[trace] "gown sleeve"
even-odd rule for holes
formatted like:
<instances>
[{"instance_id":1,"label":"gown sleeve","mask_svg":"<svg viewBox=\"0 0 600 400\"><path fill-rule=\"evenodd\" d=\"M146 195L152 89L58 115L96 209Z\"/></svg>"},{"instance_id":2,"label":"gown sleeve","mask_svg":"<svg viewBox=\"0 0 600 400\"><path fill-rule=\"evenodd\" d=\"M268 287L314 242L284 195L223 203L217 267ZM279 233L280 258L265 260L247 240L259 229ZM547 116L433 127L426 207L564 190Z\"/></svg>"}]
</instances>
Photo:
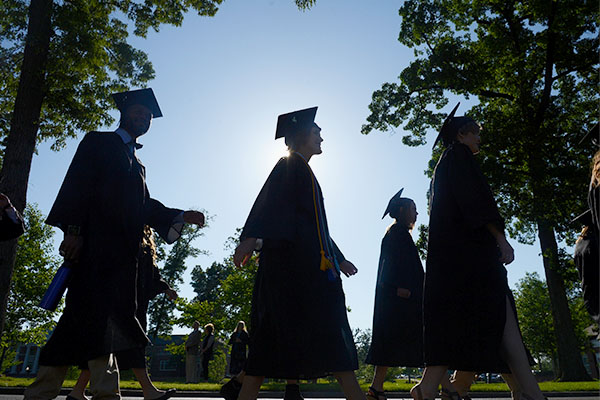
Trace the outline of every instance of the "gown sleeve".
<instances>
[{"instance_id":1,"label":"gown sleeve","mask_svg":"<svg viewBox=\"0 0 600 400\"><path fill-rule=\"evenodd\" d=\"M1 210L0 213L0 241L3 241L17 238L24 233L24 221L21 215L13 208ZM8 215L10 211L12 215Z\"/></svg>"},{"instance_id":2,"label":"gown sleeve","mask_svg":"<svg viewBox=\"0 0 600 400\"><path fill-rule=\"evenodd\" d=\"M408 233L405 234L397 229L392 229L384 239L382 244L381 267L381 273L378 285L384 287L386 291L395 293L398 288L405 288L413 292L418 288L414 271L416 266L410 264L414 263L414 253L412 241Z\"/></svg>"},{"instance_id":3,"label":"gown sleeve","mask_svg":"<svg viewBox=\"0 0 600 400\"><path fill-rule=\"evenodd\" d=\"M261 190L252 208L244 226L240 239L253 238L260 238L268 240L285 241L293 242L295 233L295 210L296 199L294 195L294 186L296 181L294 169L287 158L282 158L275 166Z\"/></svg>"},{"instance_id":4,"label":"gown sleeve","mask_svg":"<svg viewBox=\"0 0 600 400\"><path fill-rule=\"evenodd\" d=\"M493 223L499 230L504 231L504 222L498 211L495 200L487 182L480 169L473 155L467 146L460 144L455 144L449 153L449 171L448 175L450 182L452 192L455 198L462 216L468 228L474 230L481 228L489 223Z\"/></svg>"},{"instance_id":5,"label":"gown sleeve","mask_svg":"<svg viewBox=\"0 0 600 400\"><path fill-rule=\"evenodd\" d=\"M147 201L145 207L145 223L154 229L168 244L172 244L180 237L183 226L183 211L179 209L168 208L158 201L150 197L147 187L146 189Z\"/></svg>"},{"instance_id":6,"label":"gown sleeve","mask_svg":"<svg viewBox=\"0 0 600 400\"><path fill-rule=\"evenodd\" d=\"M89 132L80 143L67 172L56 199L50 211L46 220L47 224L57 227L66 232L69 226L75 226L80 227L84 232L90 207L94 204L93 200L95 183L98 176L98 167L101 163L97 160L98 148L104 144L100 133L94 132Z\"/></svg>"}]
</instances>

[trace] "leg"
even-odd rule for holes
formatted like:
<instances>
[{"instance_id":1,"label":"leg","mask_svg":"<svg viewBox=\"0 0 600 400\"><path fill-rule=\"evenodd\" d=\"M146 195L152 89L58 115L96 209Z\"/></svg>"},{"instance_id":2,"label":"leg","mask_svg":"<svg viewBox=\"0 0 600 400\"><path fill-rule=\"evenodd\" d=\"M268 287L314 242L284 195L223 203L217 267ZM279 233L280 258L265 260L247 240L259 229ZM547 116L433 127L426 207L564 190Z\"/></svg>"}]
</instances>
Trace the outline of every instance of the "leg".
<instances>
[{"instance_id":1,"label":"leg","mask_svg":"<svg viewBox=\"0 0 600 400\"><path fill-rule=\"evenodd\" d=\"M226 383L220 388L219 392L221 396L225 398L225 400L237 400L239 396L242 385L245 375L245 371L243 370L233 377Z\"/></svg>"},{"instance_id":2,"label":"leg","mask_svg":"<svg viewBox=\"0 0 600 400\"><path fill-rule=\"evenodd\" d=\"M186 383L190 383L194 382L196 365L195 366L196 359L194 358L196 358L195 354L186 354Z\"/></svg>"},{"instance_id":3,"label":"leg","mask_svg":"<svg viewBox=\"0 0 600 400\"><path fill-rule=\"evenodd\" d=\"M512 400L521 400L521 396L520 393L521 391L517 381L516 380L513 376L512 374L502 373L502 377L509 387L511 391Z\"/></svg>"},{"instance_id":4,"label":"leg","mask_svg":"<svg viewBox=\"0 0 600 400\"><path fill-rule=\"evenodd\" d=\"M46 400L55 398L60 392L68 367L64 366L54 367L56 366L40 366L35 381L24 391L24 400Z\"/></svg>"},{"instance_id":5,"label":"leg","mask_svg":"<svg viewBox=\"0 0 600 400\"><path fill-rule=\"evenodd\" d=\"M161 398L168 392L159 390L154 386L147 372L146 368L132 368L133 372L140 384L142 388L143 394L144 399L154 399Z\"/></svg>"},{"instance_id":6,"label":"leg","mask_svg":"<svg viewBox=\"0 0 600 400\"><path fill-rule=\"evenodd\" d=\"M78 400L87 400L87 397L85 395L85 390L90 379L90 373L89 369L82 369L80 373L79 377L76 383L68 395Z\"/></svg>"},{"instance_id":7,"label":"leg","mask_svg":"<svg viewBox=\"0 0 600 400\"><path fill-rule=\"evenodd\" d=\"M298 380L294 379L286 379L287 383L285 389L284 396L284 400L304 400L304 399L300 391L300 386L299 388Z\"/></svg>"},{"instance_id":8,"label":"leg","mask_svg":"<svg viewBox=\"0 0 600 400\"><path fill-rule=\"evenodd\" d=\"M378 391L383 392L383 385L387 371L389 367L385 366L375 366L375 370L371 386L374 389Z\"/></svg>"},{"instance_id":9,"label":"leg","mask_svg":"<svg viewBox=\"0 0 600 400\"><path fill-rule=\"evenodd\" d=\"M119 379L119 372L116 360L113 354L110 354L88 361L88 365L91 376L90 377L90 392L91 390L93 400L120 400Z\"/></svg>"},{"instance_id":10,"label":"leg","mask_svg":"<svg viewBox=\"0 0 600 400\"><path fill-rule=\"evenodd\" d=\"M351 400L366 400L365 396L360 387L353 371L343 371L334 373L334 376L337 380L341 387L346 399Z\"/></svg>"},{"instance_id":11,"label":"leg","mask_svg":"<svg viewBox=\"0 0 600 400\"><path fill-rule=\"evenodd\" d=\"M419 400L424 399L435 399L438 391L438 387L445 375L447 375L448 366L429 366L425 368L421 382L413 387L410 392L411 396L415 399Z\"/></svg>"},{"instance_id":12,"label":"leg","mask_svg":"<svg viewBox=\"0 0 600 400\"><path fill-rule=\"evenodd\" d=\"M256 400L262 383L265 377L261 376L254 376L246 375L244 378L241 390L239 395L238 400Z\"/></svg>"},{"instance_id":13,"label":"leg","mask_svg":"<svg viewBox=\"0 0 600 400\"><path fill-rule=\"evenodd\" d=\"M209 361L210 361L207 357L203 357L202 361L203 373L203 377L204 381L208 381L208 373L209 373L208 369Z\"/></svg>"},{"instance_id":14,"label":"leg","mask_svg":"<svg viewBox=\"0 0 600 400\"><path fill-rule=\"evenodd\" d=\"M451 383L449 375L447 373L443 375L441 383L442 388L441 393L441 398L444 400L458 400L461 396L455 388L455 386Z\"/></svg>"},{"instance_id":15,"label":"leg","mask_svg":"<svg viewBox=\"0 0 600 400\"><path fill-rule=\"evenodd\" d=\"M515 381L522 392L535 400L543 400L544 397L532 373L518 327L514 313L507 297L506 300L506 319L502 343L502 356L510 368Z\"/></svg>"},{"instance_id":16,"label":"leg","mask_svg":"<svg viewBox=\"0 0 600 400\"><path fill-rule=\"evenodd\" d=\"M451 382L454 387L461 397L464 397L468 392L476 377L476 372L468 371L455 371L452 377Z\"/></svg>"}]
</instances>

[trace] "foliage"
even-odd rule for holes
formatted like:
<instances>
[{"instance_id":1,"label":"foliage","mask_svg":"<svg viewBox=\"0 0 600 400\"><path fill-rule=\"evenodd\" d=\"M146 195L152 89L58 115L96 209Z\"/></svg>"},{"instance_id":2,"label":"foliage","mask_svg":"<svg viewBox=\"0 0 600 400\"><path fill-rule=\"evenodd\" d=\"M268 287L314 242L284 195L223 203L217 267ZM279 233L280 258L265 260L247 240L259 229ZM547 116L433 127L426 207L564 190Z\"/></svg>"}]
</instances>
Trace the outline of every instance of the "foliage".
<instances>
[{"instance_id":1,"label":"foliage","mask_svg":"<svg viewBox=\"0 0 600 400\"><path fill-rule=\"evenodd\" d=\"M155 76L153 68L145 53L132 47L128 42L130 32L137 36L146 37L149 29L158 31L161 24L181 25L185 14L192 9L202 16L214 16L222 0L161 1L153 0L142 2L119 0L110 2L94 0L90 1L77 0L68 2L55 1L53 5L52 20L53 31L46 74L47 86L40 121L39 140L51 139L55 150L62 148L67 137L75 137L78 132L91 130L114 122L108 113L113 106L110 99L110 93L124 90L132 86L142 86ZM29 1L19 0L0 1L0 127L0 136L7 136L17 90L27 27Z\"/></svg>"},{"instance_id":2,"label":"foliage","mask_svg":"<svg viewBox=\"0 0 600 400\"><path fill-rule=\"evenodd\" d=\"M556 365L556 353L557 349L555 335L555 328L551 312L551 305L546 282L540 278L536 272L527 274L517 283L517 289L514 294L521 331L526 345L537 361L547 358L554 360L553 365ZM572 286L568 293L569 306L574 323L579 346L582 351L588 346L588 339L585 334L584 329L593 323L586 311L581 296L581 291L576 284Z\"/></svg>"},{"instance_id":3,"label":"foliage","mask_svg":"<svg viewBox=\"0 0 600 400\"><path fill-rule=\"evenodd\" d=\"M162 238L155 234L155 241L157 245L157 263L164 264L160 268L161 276L169 285L173 290L177 291L181 283L183 283L183 275L186 269L185 261L190 257L195 257L205 252L193 246L192 242L199 237L203 236L203 232L197 226L185 224L181 232L181 236L167 253L165 248L166 244ZM176 307L176 304L163 295L159 295L150 302L148 309L148 332L151 337L170 334L172 327L173 313Z\"/></svg>"},{"instance_id":4,"label":"foliage","mask_svg":"<svg viewBox=\"0 0 600 400\"><path fill-rule=\"evenodd\" d=\"M427 256L428 236L428 225L422 225L422 224L418 226L418 237L415 243L421 260L426 260Z\"/></svg>"},{"instance_id":5,"label":"foliage","mask_svg":"<svg viewBox=\"0 0 600 400\"><path fill-rule=\"evenodd\" d=\"M193 270L191 276L191 285L197 295L196 300L200 302L205 301L209 301L216 298L218 294L217 292L222 281L233 272L233 263L221 263L213 262L211 266L204 271L200 265L196 265Z\"/></svg>"},{"instance_id":6,"label":"foliage","mask_svg":"<svg viewBox=\"0 0 600 400\"><path fill-rule=\"evenodd\" d=\"M8 305L6 317L6 328L3 333L0 345L2 356L0 357L1 371L4 371L13 360L7 354L19 344L26 343L41 345L46 341L48 334L53 328L55 324L54 318L60 313L61 305L53 312L39 308L38 305L54 276L59 264L59 260L53 256L53 231L51 227L44 224L44 216L35 204L30 204L24 211L24 216L26 231L19 239L15 267L8 300Z\"/></svg>"}]
</instances>

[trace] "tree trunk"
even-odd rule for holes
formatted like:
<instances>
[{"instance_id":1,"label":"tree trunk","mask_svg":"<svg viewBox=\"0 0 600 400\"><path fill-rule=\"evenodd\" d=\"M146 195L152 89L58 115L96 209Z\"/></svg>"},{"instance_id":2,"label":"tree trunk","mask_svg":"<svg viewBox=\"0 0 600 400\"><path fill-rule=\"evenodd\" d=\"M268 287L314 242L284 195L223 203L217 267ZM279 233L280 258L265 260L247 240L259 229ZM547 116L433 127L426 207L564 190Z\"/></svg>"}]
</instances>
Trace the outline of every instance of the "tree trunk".
<instances>
[{"instance_id":1,"label":"tree trunk","mask_svg":"<svg viewBox=\"0 0 600 400\"><path fill-rule=\"evenodd\" d=\"M42 105L46 92L46 65L48 57L50 38L52 33L51 20L53 0L31 0L29 8L29 20L19 85L12 118L10 132L6 139L6 145L2 168L0 175L0 191L7 194L17 209L22 212L26 204L26 195L30 170L35 147ZM16 240L0 243L0 336L3 331L10 284L14 266L16 251Z\"/></svg>"},{"instance_id":2,"label":"tree trunk","mask_svg":"<svg viewBox=\"0 0 600 400\"><path fill-rule=\"evenodd\" d=\"M591 380L585 369L575 334L567 299L563 279L559 272L558 248L553 228L547 221L538 220L538 231L543 257L543 261L551 303L557 345L558 361L558 379L565 381L576 381Z\"/></svg>"}]
</instances>

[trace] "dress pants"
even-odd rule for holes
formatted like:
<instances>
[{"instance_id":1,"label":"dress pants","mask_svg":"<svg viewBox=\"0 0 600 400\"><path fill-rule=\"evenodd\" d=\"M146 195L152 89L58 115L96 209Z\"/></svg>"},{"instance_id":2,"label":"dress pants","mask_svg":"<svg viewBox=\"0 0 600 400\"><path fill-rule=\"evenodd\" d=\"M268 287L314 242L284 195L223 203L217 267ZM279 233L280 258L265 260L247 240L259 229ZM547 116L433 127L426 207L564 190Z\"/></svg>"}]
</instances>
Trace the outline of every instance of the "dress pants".
<instances>
[{"instance_id":1,"label":"dress pants","mask_svg":"<svg viewBox=\"0 0 600 400\"><path fill-rule=\"evenodd\" d=\"M200 380L198 378L197 363L197 356L195 353L191 354L186 352L186 383L196 383Z\"/></svg>"},{"instance_id":2,"label":"dress pants","mask_svg":"<svg viewBox=\"0 0 600 400\"><path fill-rule=\"evenodd\" d=\"M93 400L117 400L121 399L119 387L119 373L116 358L110 354L88 361L88 366L91 374L90 381L90 390ZM59 395L68 367L66 366L40 366L35 381L24 391L24 400L45 400L52 399Z\"/></svg>"}]
</instances>

